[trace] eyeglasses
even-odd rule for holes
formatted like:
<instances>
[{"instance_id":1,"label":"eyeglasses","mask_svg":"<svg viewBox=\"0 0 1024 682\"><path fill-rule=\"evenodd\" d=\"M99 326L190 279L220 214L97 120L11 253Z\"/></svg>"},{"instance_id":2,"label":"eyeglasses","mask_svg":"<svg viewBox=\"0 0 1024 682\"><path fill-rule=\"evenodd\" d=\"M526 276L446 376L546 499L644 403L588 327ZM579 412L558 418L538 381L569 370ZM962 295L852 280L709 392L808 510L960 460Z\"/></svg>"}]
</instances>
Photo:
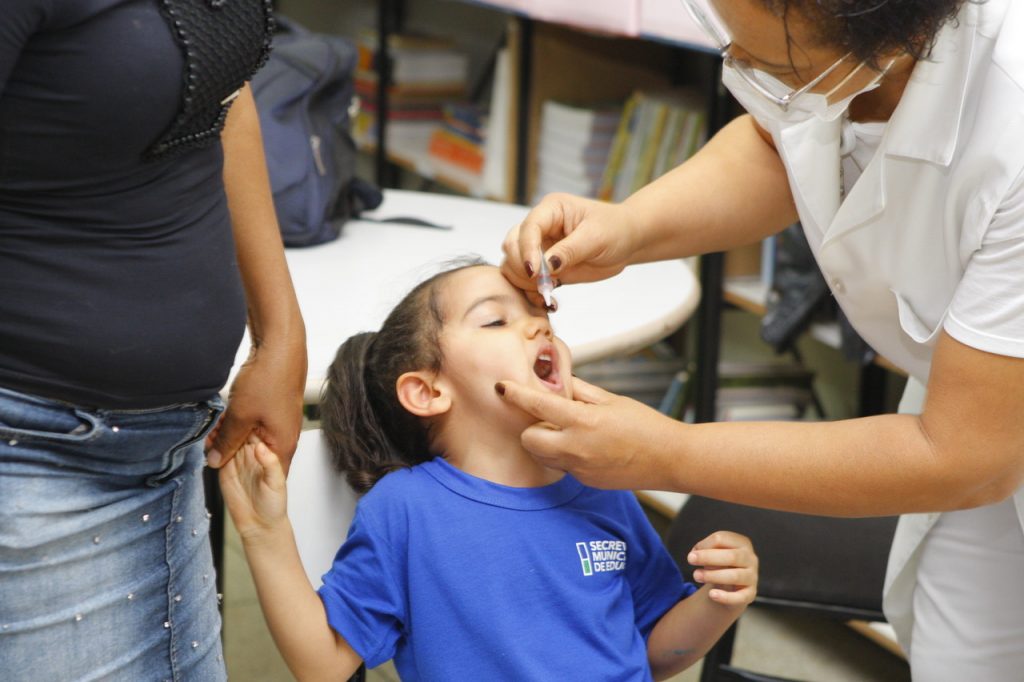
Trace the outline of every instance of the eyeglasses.
<instances>
[{"instance_id":1,"label":"eyeglasses","mask_svg":"<svg viewBox=\"0 0 1024 682\"><path fill-rule=\"evenodd\" d=\"M725 65L731 68L760 94L772 102L785 112L794 99L811 90L837 69L852 53L845 54L815 78L798 88L793 88L768 74L732 57L729 53L732 41L725 24L711 6L707 6L706 0L681 0L695 22L711 39L715 47L720 51ZM852 72L836 89L841 86L852 76Z\"/></svg>"}]
</instances>

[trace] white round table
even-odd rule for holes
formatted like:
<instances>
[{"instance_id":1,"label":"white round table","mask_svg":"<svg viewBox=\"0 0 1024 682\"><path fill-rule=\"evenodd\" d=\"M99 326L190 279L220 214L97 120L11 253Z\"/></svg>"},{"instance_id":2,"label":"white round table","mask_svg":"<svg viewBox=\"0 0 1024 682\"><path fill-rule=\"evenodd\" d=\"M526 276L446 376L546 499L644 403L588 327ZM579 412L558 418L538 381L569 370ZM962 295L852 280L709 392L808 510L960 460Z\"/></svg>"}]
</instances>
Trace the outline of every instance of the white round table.
<instances>
[{"instance_id":1,"label":"white round table","mask_svg":"<svg viewBox=\"0 0 1024 682\"><path fill-rule=\"evenodd\" d=\"M528 207L445 195L388 189L381 207L366 216L375 218L412 217L451 227L447 230L419 226L354 220L345 224L338 240L314 247L286 249L286 256L306 327L309 363L305 392L306 403L316 405L327 369L341 343L354 333L378 329L393 306L418 282L440 270L447 260L475 254L496 265L502 261L501 243L508 230L526 216ZM555 292L559 310L551 316L554 330L571 348L575 365L634 352L670 335L688 319L699 300L699 286L690 268L681 259L629 267L622 274L602 282L560 287ZM250 342L247 335L240 346L227 387L247 356Z\"/></svg>"}]
</instances>

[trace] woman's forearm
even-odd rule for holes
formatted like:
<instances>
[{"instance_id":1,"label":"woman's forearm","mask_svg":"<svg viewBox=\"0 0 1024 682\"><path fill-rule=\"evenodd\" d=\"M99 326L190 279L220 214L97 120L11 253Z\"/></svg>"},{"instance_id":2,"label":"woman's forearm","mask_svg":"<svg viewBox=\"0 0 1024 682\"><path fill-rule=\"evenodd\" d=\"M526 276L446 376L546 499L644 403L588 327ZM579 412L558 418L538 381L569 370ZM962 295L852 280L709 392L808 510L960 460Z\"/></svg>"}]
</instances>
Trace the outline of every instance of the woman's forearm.
<instances>
[{"instance_id":1,"label":"woman's forearm","mask_svg":"<svg viewBox=\"0 0 1024 682\"><path fill-rule=\"evenodd\" d=\"M938 451L925 433L917 415L886 415L831 422L731 422L690 425L671 423L664 425L674 446L657 451L651 466L652 485L743 504L803 513L854 517L951 510L992 502L1008 490L982 461L965 461L962 456Z\"/></svg>"},{"instance_id":2,"label":"woman's forearm","mask_svg":"<svg viewBox=\"0 0 1024 682\"><path fill-rule=\"evenodd\" d=\"M756 242L783 229L798 218L784 166L773 146L762 136L749 116L742 116L727 125L688 161L635 193L622 203L630 210L637 248L630 261L634 263L654 261L724 250Z\"/></svg>"},{"instance_id":3,"label":"woman's forearm","mask_svg":"<svg viewBox=\"0 0 1024 682\"><path fill-rule=\"evenodd\" d=\"M258 115L250 88L246 85L232 107L223 134L225 187L232 220L239 266L247 296L249 319L254 345L259 346L265 339L284 340L303 349L305 342L304 327L285 258L270 187L260 132Z\"/></svg>"},{"instance_id":4,"label":"woman's forearm","mask_svg":"<svg viewBox=\"0 0 1024 682\"><path fill-rule=\"evenodd\" d=\"M673 477L670 488L741 503L798 512L847 516L860 516L955 510L998 502L1014 492L1024 479L1024 423L1020 418L1024 405L1024 359L994 355L966 346L943 332L936 345L926 401L919 415L886 415L830 422L716 423L689 426L668 421L658 457L663 475Z\"/></svg>"}]
</instances>

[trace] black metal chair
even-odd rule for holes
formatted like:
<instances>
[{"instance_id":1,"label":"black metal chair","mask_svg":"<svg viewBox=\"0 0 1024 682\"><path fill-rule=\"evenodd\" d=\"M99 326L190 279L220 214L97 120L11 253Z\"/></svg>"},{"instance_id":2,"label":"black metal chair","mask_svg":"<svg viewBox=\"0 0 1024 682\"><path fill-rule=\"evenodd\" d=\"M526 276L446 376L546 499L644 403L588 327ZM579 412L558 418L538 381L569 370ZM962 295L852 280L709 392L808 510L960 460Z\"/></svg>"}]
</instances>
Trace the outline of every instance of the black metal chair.
<instances>
[{"instance_id":1,"label":"black metal chair","mask_svg":"<svg viewBox=\"0 0 1024 682\"><path fill-rule=\"evenodd\" d=\"M685 577L691 581L693 567L686 564L686 555L696 542L717 530L731 530L750 537L759 556L760 570L757 605L813 613L834 620L885 621L881 608L882 592L888 553L898 517L851 519L824 517L773 511L692 496L673 520L666 538L666 546L678 562ZM735 634L742 617L705 656L700 682L767 682L785 679L738 668L731 663Z\"/></svg>"}]
</instances>

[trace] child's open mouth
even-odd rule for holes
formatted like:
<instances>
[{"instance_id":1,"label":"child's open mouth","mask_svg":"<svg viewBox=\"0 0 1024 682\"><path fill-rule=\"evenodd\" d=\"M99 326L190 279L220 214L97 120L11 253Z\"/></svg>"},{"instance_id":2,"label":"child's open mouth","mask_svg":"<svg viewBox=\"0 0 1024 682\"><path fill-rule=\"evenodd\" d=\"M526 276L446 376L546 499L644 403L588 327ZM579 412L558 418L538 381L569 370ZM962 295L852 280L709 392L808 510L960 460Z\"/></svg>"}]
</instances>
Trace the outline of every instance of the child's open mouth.
<instances>
[{"instance_id":1,"label":"child's open mouth","mask_svg":"<svg viewBox=\"0 0 1024 682\"><path fill-rule=\"evenodd\" d=\"M561 391L562 384L558 370L557 361L557 355L553 347L548 346L542 349L535 361L533 368L534 372L538 378L553 391Z\"/></svg>"}]
</instances>

